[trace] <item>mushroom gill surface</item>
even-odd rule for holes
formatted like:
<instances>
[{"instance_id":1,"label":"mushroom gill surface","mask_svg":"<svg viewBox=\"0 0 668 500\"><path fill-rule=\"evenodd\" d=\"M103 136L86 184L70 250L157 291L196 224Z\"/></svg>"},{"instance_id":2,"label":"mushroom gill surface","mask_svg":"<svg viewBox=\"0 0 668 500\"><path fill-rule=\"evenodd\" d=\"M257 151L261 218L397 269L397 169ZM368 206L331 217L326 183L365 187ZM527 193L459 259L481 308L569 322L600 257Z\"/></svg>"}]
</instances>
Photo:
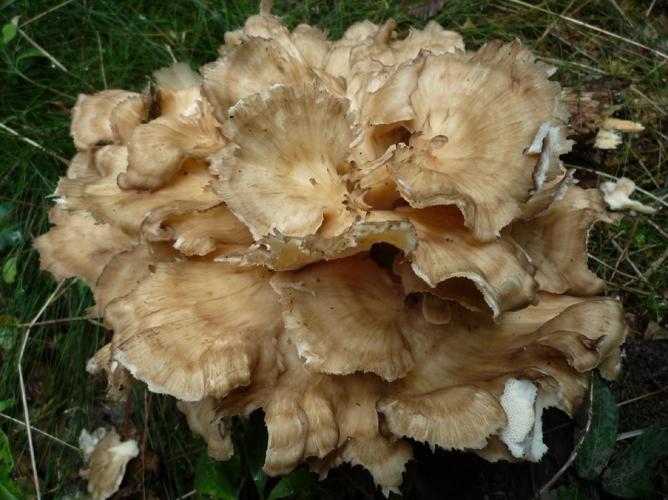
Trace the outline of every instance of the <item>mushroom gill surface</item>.
<instances>
[{"instance_id":1,"label":"mushroom gill surface","mask_svg":"<svg viewBox=\"0 0 668 500\"><path fill-rule=\"evenodd\" d=\"M489 459L540 460L545 453L540 416L545 408L556 407L572 416L580 405L590 372L598 367L607 378L620 368L619 349L626 332L620 303L600 296L604 284L587 266L587 234L596 221L615 223L598 191L580 189L558 158L571 147L559 85L550 79L553 69L539 62L521 42L491 42L477 51L465 51L461 36L434 23L398 39L393 19L380 26L367 21L352 25L339 40L331 41L320 29L301 24L292 31L265 11L226 35L217 60L201 68L201 77L183 62L154 72L154 92L111 90L80 96L72 112L71 132L78 152L59 182L50 220L55 226L34 241L43 267L60 280L76 275L91 287L96 304L93 310L114 333L87 365L91 373L107 372L110 394L121 399L135 380L175 398L193 431L207 440L209 455L223 461L232 455L229 419L263 409L269 434L265 472L281 475L306 462L321 478L343 462L366 467L384 493L399 491L406 463L412 458L411 439L446 449L469 450Z\"/></svg>"}]
</instances>

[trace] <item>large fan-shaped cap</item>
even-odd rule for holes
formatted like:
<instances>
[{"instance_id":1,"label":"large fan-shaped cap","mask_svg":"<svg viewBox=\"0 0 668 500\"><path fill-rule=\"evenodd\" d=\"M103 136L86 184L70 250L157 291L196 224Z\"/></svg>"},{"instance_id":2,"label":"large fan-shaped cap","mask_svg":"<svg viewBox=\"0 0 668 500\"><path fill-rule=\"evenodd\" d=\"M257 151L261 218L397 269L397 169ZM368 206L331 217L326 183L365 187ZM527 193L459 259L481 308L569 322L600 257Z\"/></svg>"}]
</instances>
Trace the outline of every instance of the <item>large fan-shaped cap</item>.
<instances>
[{"instance_id":1,"label":"large fan-shaped cap","mask_svg":"<svg viewBox=\"0 0 668 500\"><path fill-rule=\"evenodd\" d=\"M385 416L391 432L429 442L448 448L483 448L489 436L509 425L514 426L515 416L507 413L508 405L501 400L507 379L526 379L538 383L539 390L547 390L556 397L554 404L571 413L577 407L585 387L582 373L592 369L617 350L625 335L622 309L616 301L608 299L581 299L573 297L542 295L538 305L505 314L497 324L481 315L474 315L454 306L452 320L446 325L435 325L424 318L419 304L409 305L403 318L402 327L416 360L415 368L403 379L396 381L379 407Z\"/></svg>"},{"instance_id":2,"label":"large fan-shaped cap","mask_svg":"<svg viewBox=\"0 0 668 500\"><path fill-rule=\"evenodd\" d=\"M222 122L228 118L228 109L243 98L264 90L273 85L295 85L307 83L316 79L316 75L307 66L299 51L290 42L282 39L252 38L233 48L220 59L202 68L203 80L202 90L213 106L217 118Z\"/></svg>"},{"instance_id":3,"label":"large fan-shaped cap","mask_svg":"<svg viewBox=\"0 0 668 500\"><path fill-rule=\"evenodd\" d=\"M141 101L141 96L137 93L114 89L102 91L93 95L80 94L72 111L70 130L75 145L78 150L88 150L100 143L114 142L115 136L111 118L115 108L124 102L122 111L118 111L114 120L118 132L122 123L128 124L120 119L127 118L127 114L137 110L136 103Z\"/></svg>"},{"instance_id":4,"label":"large fan-shaped cap","mask_svg":"<svg viewBox=\"0 0 668 500\"><path fill-rule=\"evenodd\" d=\"M159 115L162 116L177 117L182 114L187 116L192 115L202 98L200 89L201 79L200 75L191 69L191 68L186 62L175 62L171 66L158 69L153 74L155 80L158 87L157 92L157 100Z\"/></svg>"},{"instance_id":5,"label":"large fan-shaped cap","mask_svg":"<svg viewBox=\"0 0 668 500\"><path fill-rule=\"evenodd\" d=\"M380 434L376 403L382 394L383 384L379 376L358 374L344 376L321 374L306 368L288 334L284 332L279 339L279 348L285 363L285 369L273 386L255 385L237 390L220 403L223 415L247 414L260 407L264 409L268 435L268 442L264 470L271 475L287 473L307 458L318 458L313 463L317 471L323 473L344 461L361 464L370 469L377 484L383 488L393 489L399 486L404 465L411 455L410 450L405 443L398 441L393 444ZM351 441L358 441L353 450L343 450Z\"/></svg>"},{"instance_id":6,"label":"large fan-shaped cap","mask_svg":"<svg viewBox=\"0 0 668 500\"><path fill-rule=\"evenodd\" d=\"M126 251L118 254L111 259L100 275L93 289L95 301L94 311L98 316L102 316L107 305L113 300L127 294L137 287L142 280L150 274L151 267L160 262L169 262L175 260L176 256L170 247L154 245L150 247L143 245L137 245Z\"/></svg>"},{"instance_id":7,"label":"large fan-shaped cap","mask_svg":"<svg viewBox=\"0 0 668 500\"><path fill-rule=\"evenodd\" d=\"M383 494L387 497L392 493L400 494L399 487L402 481L407 462L413 458L412 448L409 443L404 440L397 440L389 439L381 435L370 438L357 437L349 439L346 444L323 459L309 461L309 465L312 471L319 474L320 479L324 479L330 470L344 463L348 463L352 465L360 465L369 471L376 485L380 487Z\"/></svg>"},{"instance_id":8,"label":"large fan-shaped cap","mask_svg":"<svg viewBox=\"0 0 668 500\"><path fill-rule=\"evenodd\" d=\"M413 139L412 146L399 148L393 165L395 178L403 197L413 206L419 208L442 204L457 204L464 216L476 239L489 240L498 236L501 229L521 214L523 205L535 187L534 174L538 159L536 154L526 153L543 122L557 123L565 117L558 102L560 86L546 79L552 70L543 64L535 63L530 52L517 41L507 45L489 44L473 55L449 54L427 57L410 102L416 115L412 123L412 130L423 133L421 137Z\"/></svg>"},{"instance_id":9,"label":"large fan-shaped cap","mask_svg":"<svg viewBox=\"0 0 668 500\"><path fill-rule=\"evenodd\" d=\"M349 258L311 265L298 271L277 274L272 280L272 285L281 297L285 327L308 368L325 373L343 375L358 372L372 372L390 381L404 376L414 363L398 324L403 295L388 273L369 259Z\"/></svg>"},{"instance_id":10,"label":"large fan-shaped cap","mask_svg":"<svg viewBox=\"0 0 668 500\"><path fill-rule=\"evenodd\" d=\"M207 452L208 456L216 460L224 461L230 459L234 452L233 444L231 438L231 434L227 432L225 419L221 417L218 410L216 401L212 398L206 398L196 402L177 401L177 407L186 417L188 425L193 432L201 436L207 444Z\"/></svg>"},{"instance_id":11,"label":"large fan-shaped cap","mask_svg":"<svg viewBox=\"0 0 668 500\"><path fill-rule=\"evenodd\" d=\"M570 186L562 199L556 202L548 209L535 218L513 224L511 232L513 238L524 248L537 268L536 278L542 290L554 293L570 293L576 295L596 295L603 289L604 281L591 272L587 266L587 241L589 231L595 222L602 221L610 223L615 222L615 217L606 210L600 192L595 189L585 190L576 186Z\"/></svg>"},{"instance_id":12,"label":"large fan-shaped cap","mask_svg":"<svg viewBox=\"0 0 668 500\"><path fill-rule=\"evenodd\" d=\"M355 137L347 100L334 97L316 85L290 87L276 86L264 94L257 94L240 101L231 111L222 131L235 143L223 149L213 158L212 169L221 180L214 187L234 214L247 225L256 239L277 230L287 236L304 236L313 234L322 227L331 235L339 234L354 222L355 214L350 210L351 199L344 182L337 172L337 168L345 159L350 145Z\"/></svg>"},{"instance_id":13,"label":"large fan-shaped cap","mask_svg":"<svg viewBox=\"0 0 668 500\"><path fill-rule=\"evenodd\" d=\"M73 179L61 179L56 194L62 197L57 201L64 210L91 212L97 221L110 223L123 229L126 233L136 235L144 218L150 210L178 200L186 200L195 199L213 205L221 201L208 185L214 178L208 174L206 162L188 159L178 175L158 190L153 192L120 189L114 175Z\"/></svg>"},{"instance_id":14,"label":"large fan-shaped cap","mask_svg":"<svg viewBox=\"0 0 668 500\"><path fill-rule=\"evenodd\" d=\"M197 201L179 200L153 210L147 215L142 224L142 233L145 239L150 242L171 241L175 249L187 256L202 256L210 254L215 251L218 256L248 248L253 242L252 237L245 225L238 220L223 204L218 203L214 204L202 203Z\"/></svg>"},{"instance_id":15,"label":"large fan-shaped cap","mask_svg":"<svg viewBox=\"0 0 668 500\"><path fill-rule=\"evenodd\" d=\"M444 206L418 210L407 207L399 207L393 212L372 212L369 218L405 218L412 222L416 230L418 243L416 251L409 257L413 272L432 288L436 288L441 283L454 278L465 278L472 281L478 289L496 317L505 311L523 307L534 301L537 285L533 278L533 268L520 248L511 241L504 239L488 242L481 242L475 239L465 226L458 210L452 206ZM463 293L468 297L468 290L464 288ZM468 302L464 297L464 304Z\"/></svg>"},{"instance_id":16,"label":"large fan-shaped cap","mask_svg":"<svg viewBox=\"0 0 668 500\"><path fill-rule=\"evenodd\" d=\"M276 296L269 285L269 273L261 269L242 270L222 264L189 261L155 265L153 272L129 294L109 304L105 310L105 320L114 328L113 357L131 371L134 377L147 383L151 391L169 394L186 401L196 401L208 396L220 398L236 387L250 384L254 368L263 363L276 375L279 368L274 339L280 329L280 309Z\"/></svg>"},{"instance_id":17,"label":"large fan-shaped cap","mask_svg":"<svg viewBox=\"0 0 668 500\"><path fill-rule=\"evenodd\" d=\"M128 249L134 244L133 239L114 226L104 223L98 224L92 216L83 214L70 213L55 207L49 213L50 222L56 225L49 232L36 238L33 246L39 251L41 268L50 272L58 280L75 276L84 280L89 286L93 286L106 265L115 255Z\"/></svg>"},{"instance_id":18,"label":"large fan-shaped cap","mask_svg":"<svg viewBox=\"0 0 668 500\"><path fill-rule=\"evenodd\" d=\"M204 158L221 148L224 142L217 129L217 124L207 103L199 100L190 115L168 116L160 117L146 124L138 126L133 132L128 145L128 170L118 176L118 185L123 189L156 189L168 183L182 168L187 158Z\"/></svg>"},{"instance_id":19,"label":"large fan-shaped cap","mask_svg":"<svg viewBox=\"0 0 668 500\"><path fill-rule=\"evenodd\" d=\"M405 220L382 221L378 222L358 220L338 236L327 238L317 234L304 237L287 237L280 234L271 235L263 238L243 253L226 255L215 259L224 262L228 262L243 266L254 265L262 265L278 271L293 270L321 260L325 261L347 257L370 250L376 243L385 243L393 246L407 255L412 254L417 244L415 229L411 223Z\"/></svg>"}]
</instances>

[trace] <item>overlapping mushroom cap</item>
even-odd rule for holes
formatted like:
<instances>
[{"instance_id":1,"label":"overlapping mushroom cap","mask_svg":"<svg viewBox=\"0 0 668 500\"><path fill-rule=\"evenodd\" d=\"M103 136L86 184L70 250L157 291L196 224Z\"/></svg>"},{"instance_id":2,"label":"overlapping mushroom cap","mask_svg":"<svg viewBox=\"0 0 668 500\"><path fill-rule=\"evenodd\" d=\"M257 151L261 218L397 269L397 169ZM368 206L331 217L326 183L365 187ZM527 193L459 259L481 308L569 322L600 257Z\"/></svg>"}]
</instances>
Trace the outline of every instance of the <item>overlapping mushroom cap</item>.
<instances>
[{"instance_id":1,"label":"overlapping mushroom cap","mask_svg":"<svg viewBox=\"0 0 668 500\"><path fill-rule=\"evenodd\" d=\"M232 452L226 419L263 408L269 433L265 469L272 474L283 474L305 461L322 476L342 462L364 465L385 493L397 489L414 440L449 449L472 450L486 457L539 460L546 450L542 442L541 413L549 406L574 414L591 371L602 364L610 377L625 335L621 306L615 300L596 297L603 284L586 266L586 235L595 221L613 222L597 191L576 188L558 156L570 149L558 85L548 79L554 69L537 62L521 42L493 43L466 53L460 36L433 23L398 40L393 20L380 27L368 22L352 25L340 40L331 43L322 31L302 24L291 32L266 11L249 19L243 29L227 34L218 61L202 67L202 78L182 63L155 72L155 90L141 94L116 90L80 97L73 111L71 130L78 152L58 187L51 220L56 226L36 241L43 267L60 279L77 275L93 288L97 312L114 333L110 343L90 362L91 371L107 371L112 388L134 376L151 390L176 397L193 430L207 440L212 457L225 460Z\"/></svg>"}]
</instances>

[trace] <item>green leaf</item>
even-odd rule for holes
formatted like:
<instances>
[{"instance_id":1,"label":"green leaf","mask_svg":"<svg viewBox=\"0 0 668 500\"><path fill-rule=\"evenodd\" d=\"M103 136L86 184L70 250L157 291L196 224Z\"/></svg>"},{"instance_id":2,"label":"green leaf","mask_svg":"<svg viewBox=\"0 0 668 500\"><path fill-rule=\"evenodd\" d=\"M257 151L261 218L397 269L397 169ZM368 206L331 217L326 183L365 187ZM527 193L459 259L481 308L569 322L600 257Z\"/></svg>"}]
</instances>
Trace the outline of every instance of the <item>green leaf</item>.
<instances>
[{"instance_id":1,"label":"green leaf","mask_svg":"<svg viewBox=\"0 0 668 500\"><path fill-rule=\"evenodd\" d=\"M11 452L8 439L2 430L0 430L0 499L5 500L17 500L23 498L23 495L14 481L11 477L10 474L14 466L14 461Z\"/></svg>"},{"instance_id":2,"label":"green leaf","mask_svg":"<svg viewBox=\"0 0 668 500\"><path fill-rule=\"evenodd\" d=\"M0 224L3 224L9 221L9 216L14 212L15 206L11 203L5 202L0 204Z\"/></svg>"},{"instance_id":3,"label":"green leaf","mask_svg":"<svg viewBox=\"0 0 668 500\"><path fill-rule=\"evenodd\" d=\"M17 271L17 260L18 260L17 256L13 256L5 261L2 271L2 276L5 283L9 284L13 283L16 277Z\"/></svg>"},{"instance_id":4,"label":"green leaf","mask_svg":"<svg viewBox=\"0 0 668 500\"><path fill-rule=\"evenodd\" d=\"M0 400L0 412L4 412L5 410L14 406L16 402L14 399L8 399L4 400Z\"/></svg>"},{"instance_id":5,"label":"green leaf","mask_svg":"<svg viewBox=\"0 0 668 500\"><path fill-rule=\"evenodd\" d=\"M25 498L12 478L8 476L0 476L0 499L7 500L20 500Z\"/></svg>"},{"instance_id":6,"label":"green leaf","mask_svg":"<svg viewBox=\"0 0 668 500\"><path fill-rule=\"evenodd\" d=\"M3 471L10 472L14 465L13 459L9 445L8 438L1 429L0 432L0 472Z\"/></svg>"},{"instance_id":7,"label":"green leaf","mask_svg":"<svg viewBox=\"0 0 668 500\"><path fill-rule=\"evenodd\" d=\"M247 464L254 482L259 497L263 499L265 495L264 489L267 481L267 477L263 469L268 438L267 432L263 416L261 412L254 412L244 424L242 446L243 446Z\"/></svg>"},{"instance_id":8,"label":"green leaf","mask_svg":"<svg viewBox=\"0 0 668 500\"><path fill-rule=\"evenodd\" d=\"M578 453L575 463L577 472L580 477L591 480L599 476L607 464L614 452L617 434L619 418L618 409L612 392L597 374L593 379L594 390L593 412L591 426Z\"/></svg>"},{"instance_id":9,"label":"green leaf","mask_svg":"<svg viewBox=\"0 0 668 500\"><path fill-rule=\"evenodd\" d=\"M13 40L16 37L18 30L16 25L12 23L6 23L2 28L2 40L3 44L7 44Z\"/></svg>"},{"instance_id":10,"label":"green leaf","mask_svg":"<svg viewBox=\"0 0 668 500\"><path fill-rule=\"evenodd\" d=\"M1 253L16 246L16 245L23 240L23 235L21 231L15 226L9 226L0 228L0 253Z\"/></svg>"},{"instance_id":11,"label":"green leaf","mask_svg":"<svg viewBox=\"0 0 668 500\"><path fill-rule=\"evenodd\" d=\"M310 473L304 468L299 468L280 479L280 480L272 490L267 500L275 500L288 497L294 497L299 494L308 492L314 483L314 475Z\"/></svg>"},{"instance_id":12,"label":"green leaf","mask_svg":"<svg viewBox=\"0 0 668 500\"><path fill-rule=\"evenodd\" d=\"M662 429L658 424L648 428L625 450L614 460L604 473L602 479L603 489L613 495L625 498L635 498L649 496L654 492L655 468L658 461L662 458L668 456L668 430Z\"/></svg>"},{"instance_id":13,"label":"green leaf","mask_svg":"<svg viewBox=\"0 0 668 500\"><path fill-rule=\"evenodd\" d=\"M598 497L593 489L578 483L572 483L555 490L546 496L546 499L555 500L593 500Z\"/></svg>"},{"instance_id":14,"label":"green leaf","mask_svg":"<svg viewBox=\"0 0 668 500\"><path fill-rule=\"evenodd\" d=\"M16 326L17 322L14 316L0 315L0 350L4 350L8 352L12 351L14 349L18 336L18 330Z\"/></svg>"},{"instance_id":15,"label":"green leaf","mask_svg":"<svg viewBox=\"0 0 668 500\"><path fill-rule=\"evenodd\" d=\"M229 460L225 462L214 461L204 453L198 458L195 475L195 487L198 493L216 500L236 500L238 497L238 486L240 471L240 462L237 453Z\"/></svg>"},{"instance_id":16,"label":"green leaf","mask_svg":"<svg viewBox=\"0 0 668 500\"><path fill-rule=\"evenodd\" d=\"M17 56L16 59L16 63L17 63L23 60L28 59L39 57L46 57L46 55L41 51L35 48L30 48L22 50Z\"/></svg>"}]
</instances>

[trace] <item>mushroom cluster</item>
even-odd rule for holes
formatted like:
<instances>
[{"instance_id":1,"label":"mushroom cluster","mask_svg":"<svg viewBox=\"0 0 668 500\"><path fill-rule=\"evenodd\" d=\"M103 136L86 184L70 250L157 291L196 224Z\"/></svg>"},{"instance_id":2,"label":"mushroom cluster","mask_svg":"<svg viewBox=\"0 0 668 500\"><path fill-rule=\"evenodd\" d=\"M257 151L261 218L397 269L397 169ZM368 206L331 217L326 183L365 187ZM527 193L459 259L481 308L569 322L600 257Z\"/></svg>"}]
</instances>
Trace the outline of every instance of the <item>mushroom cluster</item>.
<instances>
[{"instance_id":1,"label":"mushroom cluster","mask_svg":"<svg viewBox=\"0 0 668 500\"><path fill-rule=\"evenodd\" d=\"M249 18L241 30L226 33L218 59L195 72L182 62L154 72L154 85L143 94L114 89L79 97L72 114L71 133L78 151L56 191L50 231L36 240L43 267L59 279L77 275L93 289L96 312L113 331L112 340L89 361L89 372L106 371L112 396L123 397L134 379L144 382L151 391L175 396L192 429L207 440L210 456L224 461L233 453L228 418L263 409L268 433L265 471L282 475L304 462L322 476L343 462L366 467L385 493L398 490L413 440L446 449L469 450L491 460L540 460L546 451L540 426L543 410L554 406L573 416L595 367L608 379L618 372L625 327L619 301L598 296L604 283L587 268L587 234L596 221L613 221L597 191L578 188L558 157L571 148L559 84L549 80L555 69L538 61L522 43L491 42L474 52L466 51L461 36L433 22L400 40L391 19L381 27L367 21L352 25L337 42L315 27L300 25L291 31L266 11Z\"/></svg>"}]
</instances>

